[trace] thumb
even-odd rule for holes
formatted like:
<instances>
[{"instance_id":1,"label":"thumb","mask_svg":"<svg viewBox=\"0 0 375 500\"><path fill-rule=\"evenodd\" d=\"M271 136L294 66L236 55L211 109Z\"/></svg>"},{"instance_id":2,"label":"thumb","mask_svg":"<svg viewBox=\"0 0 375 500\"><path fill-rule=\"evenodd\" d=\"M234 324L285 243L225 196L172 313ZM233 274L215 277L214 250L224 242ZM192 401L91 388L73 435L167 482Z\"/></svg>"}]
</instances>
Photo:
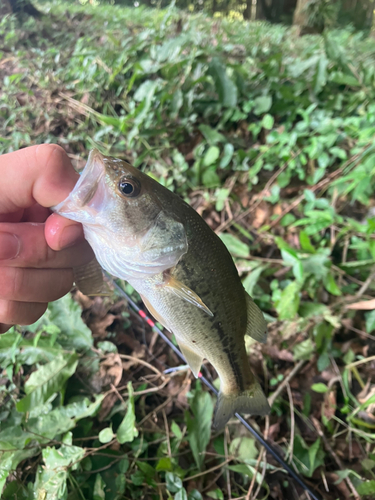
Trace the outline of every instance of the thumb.
<instances>
[{"instance_id":1,"label":"thumb","mask_svg":"<svg viewBox=\"0 0 375 500\"><path fill-rule=\"evenodd\" d=\"M37 203L44 207L50 207L59 203L67 197L79 178L72 165L65 151L60 146L45 144L26 148L0 156L0 177L1 181L0 192L0 213L13 213L20 209L29 207Z\"/></svg>"}]
</instances>

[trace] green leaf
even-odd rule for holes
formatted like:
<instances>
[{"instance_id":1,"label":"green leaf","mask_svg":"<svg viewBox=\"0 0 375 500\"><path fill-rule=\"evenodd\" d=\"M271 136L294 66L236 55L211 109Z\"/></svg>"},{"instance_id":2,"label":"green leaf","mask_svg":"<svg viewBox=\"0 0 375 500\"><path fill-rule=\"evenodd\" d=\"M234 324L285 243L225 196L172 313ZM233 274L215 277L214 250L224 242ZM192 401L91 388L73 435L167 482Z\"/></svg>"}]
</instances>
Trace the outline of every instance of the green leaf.
<instances>
[{"instance_id":1,"label":"green leaf","mask_svg":"<svg viewBox=\"0 0 375 500\"><path fill-rule=\"evenodd\" d=\"M171 459L168 457L164 457L159 460L158 461L156 467L156 471L167 471L171 472L173 469L173 465Z\"/></svg>"},{"instance_id":2,"label":"green leaf","mask_svg":"<svg viewBox=\"0 0 375 500\"><path fill-rule=\"evenodd\" d=\"M207 492L207 496L214 499L215 500L224 500L224 496L222 490L218 488L217 489Z\"/></svg>"},{"instance_id":3,"label":"green leaf","mask_svg":"<svg viewBox=\"0 0 375 500\"><path fill-rule=\"evenodd\" d=\"M40 407L42 411L36 415L35 409L32 410L33 417L28 419L27 428L35 437L41 443L52 439L57 435L68 431L74 428L79 420L93 416L99 409L104 398L104 394L96 396L92 403L87 397L68 405L56 407L52 411L46 412L42 406Z\"/></svg>"},{"instance_id":4,"label":"green leaf","mask_svg":"<svg viewBox=\"0 0 375 500\"><path fill-rule=\"evenodd\" d=\"M201 469L205 459L205 451L211 436L211 422L213 414L213 403L210 394L201 390L196 390L193 398L191 402L190 408L193 414L192 418L189 412L185 412L185 417L188 433L187 437L196 463L198 468Z\"/></svg>"},{"instance_id":5,"label":"green leaf","mask_svg":"<svg viewBox=\"0 0 375 500\"><path fill-rule=\"evenodd\" d=\"M185 488L181 488L175 495L174 500L188 500L187 492L186 492Z\"/></svg>"},{"instance_id":6,"label":"green leaf","mask_svg":"<svg viewBox=\"0 0 375 500\"><path fill-rule=\"evenodd\" d=\"M215 163L219 157L220 153L220 149L216 146L210 146L208 150L207 150L203 159L203 165L205 166L209 166Z\"/></svg>"},{"instance_id":7,"label":"green leaf","mask_svg":"<svg viewBox=\"0 0 375 500\"><path fill-rule=\"evenodd\" d=\"M237 103L237 88L233 81L229 78L227 74L226 69L223 65L218 59L219 58L214 57L211 62L209 66L209 71L214 81L216 90L218 94L219 99L223 106L228 107L235 107Z\"/></svg>"},{"instance_id":8,"label":"green leaf","mask_svg":"<svg viewBox=\"0 0 375 500\"><path fill-rule=\"evenodd\" d=\"M27 395L16 404L16 407L19 412L26 412L46 402L49 397L56 392L61 392L64 387L65 383L75 371L78 363L78 356L75 354L60 355L31 374L28 380L25 384L25 391Z\"/></svg>"},{"instance_id":9,"label":"green leaf","mask_svg":"<svg viewBox=\"0 0 375 500\"><path fill-rule=\"evenodd\" d=\"M303 250L310 253L315 253L316 251L311 242L310 238L307 233L303 230L301 230L299 236L300 243L302 250Z\"/></svg>"},{"instance_id":10,"label":"green leaf","mask_svg":"<svg viewBox=\"0 0 375 500\"><path fill-rule=\"evenodd\" d=\"M93 500L105 500L105 487L106 485L101 475L100 474L96 474L93 495Z\"/></svg>"},{"instance_id":11,"label":"green leaf","mask_svg":"<svg viewBox=\"0 0 375 500\"><path fill-rule=\"evenodd\" d=\"M308 339L295 345L293 349L294 359L297 360L309 360L315 349L315 348L314 344L310 338L308 338Z\"/></svg>"},{"instance_id":12,"label":"green leaf","mask_svg":"<svg viewBox=\"0 0 375 500\"><path fill-rule=\"evenodd\" d=\"M67 487L66 483L69 472L69 467L73 470L77 468L79 461L83 459L86 451L82 448L70 444L64 444L57 449L54 447L48 447L44 449L42 453L44 464L43 466L39 466L36 481L34 487L36 498L39 498L38 495L45 495L45 498L53 500L64 500L67 496Z\"/></svg>"},{"instance_id":13,"label":"green leaf","mask_svg":"<svg viewBox=\"0 0 375 500\"><path fill-rule=\"evenodd\" d=\"M224 243L228 249L230 253L236 256L244 258L248 258L250 255L250 253L248 245L244 243L237 238L231 234L227 233L222 233L218 235Z\"/></svg>"},{"instance_id":14,"label":"green leaf","mask_svg":"<svg viewBox=\"0 0 375 500\"><path fill-rule=\"evenodd\" d=\"M337 296L341 296L342 294L341 290L340 289L336 283L334 278L332 274L328 272L324 280L324 284L327 291L333 295Z\"/></svg>"},{"instance_id":15,"label":"green leaf","mask_svg":"<svg viewBox=\"0 0 375 500\"><path fill-rule=\"evenodd\" d=\"M32 447L27 449L19 450L14 451L14 445L0 440L0 450L2 450L0 453L0 492L2 492L8 477L11 472L15 471L19 464L24 460L40 453L39 447ZM32 436L28 439L31 440ZM5 451L8 449L10 451Z\"/></svg>"},{"instance_id":16,"label":"green leaf","mask_svg":"<svg viewBox=\"0 0 375 500\"><path fill-rule=\"evenodd\" d=\"M329 389L327 385L323 383L315 383L317 384L313 384L311 387L312 390L318 393L324 393L328 392Z\"/></svg>"},{"instance_id":17,"label":"green leaf","mask_svg":"<svg viewBox=\"0 0 375 500\"><path fill-rule=\"evenodd\" d=\"M91 349L93 342L91 331L83 321L81 317L82 311L81 307L72 298L70 293L58 300L50 303L46 312L37 322L32 325L32 331L51 325L59 328L60 330L57 340L60 345L68 349Z\"/></svg>"},{"instance_id":18,"label":"green leaf","mask_svg":"<svg viewBox=\"0 0 375 500\"><path fill-rule=\"evenodd\" d=\"M314 441L311 445L307 445L303 439L300 435L296 434L294 444L294 449L293 453L296 459L294 462L295 467L304 475L311 478L315 470L315 469L324 463L324 458L325 454L321 446L321 442L320 438Z\"/></svg>"},{"instance_id":19,"label":"green leaf","mask_svg":"<svg viewBox=\"0 0 375 500\"><path fill-rule=\"evenodd\" d=\"M216 167L210 167L204 171L202 177L202 181L205 187L212 188L217 186L220 185L220 179L216 172Z\"/></svg>"},{"instance_id":20,"label":"green leaf","mask_svg":"<svg viewBox=\"0 0 375 500\"><path fill-rule=\"evenodd\" d=\"M234 438L230 445L230 454L234 456L239 460L248 463L254 459L258 457L259 453L258 449L256 447L254 438L244 437L238 437Z\"/></svg>"},{"instance_id":21,"label":"green leaf","mask_svg":"<svg viewBox=\"0 0 375 500\"><path fill-rule=\"evenodd\" d=\"M190 491L188 495L188 500L203 500L203 498L201 494L198 490L194 489Z\"/></svg>"},{"instance_id":22,"label":"green leaf","mask_svg":"<svg viewBox=\"0 0 375 500\"><path fill-rule=\"evenodd\" d=\"M366 313L365 312L366 324L366 332L370 334L371 333L375 330L375 308L373 311Z\"/></svg>"},{"instance_id":23,"label":"green leaf","mask_svg":"<svg viewBox=\"0 0 375 500\"><path fill-rule=\"evenodd\" d=\"M225 142L225 136L218 132L214 129L207 125L203 124L202 124L198 127L200 131L201 131L209 145L214 145L218 143L219 142Z\"/></svg>"},{"instance_id":24,"label":"green leaf","mask_svg":"<svg viewBox=\"0 0 375 500\"><path fill-rule=\"evenodd\" d=\"M117 430L117 439L120 444L124 444L126 442L133 442L134 438L138 436L138 431L135 425L136 420L135 417L135 407L134 400L132 383L128 382L127 388L128 390L128 405L126 414L119 427Z\"/></svg>"},{"instance_id":25,"label":"green leaf","mask_svg":"<svg viewBox=\"0 0 375 500\"><path fill-rule=\"evenodd\" d=\"M98 437L100 442L105 444L106 443L110 442L113 439L114 435L114 434L111 427L107 427L107 428L102 429L99 433Z\"/></svg>"},{"instance_id":26,"label":"green leaf","mask_svg":"<svg viewBox=\"0 0 375 500\"><path fill-rule=\"evenodd\" d=\"M273 128L274 122L274 118L269 114L265 114L262 119L262 121L261 123L264 128L268 130L270 130Z\"/></svg>"},{"instance_id":27,"label":"green leaf","mask_svg":"<svg viewBox=\"0 0 375 500\"><path fill-rule=\"evenodd\" d=\"M255 106L253 111L256 115L260 115L264 113L266 113L271 109L272 103L272 97L268 95L263 95L265 96L260 96L255 99L254 102Z\"/></svg>"},{"instance_id":28,"label":"green leaf","mask_svg":"<svg viewBox=\"0 0 375 500\"><path fill-rule=\"evenodd\" d=\"M300 299L300 289L301 285L297 281L293 281L282 290L280 297L276 302L276 309L280 320L293 319L298 311Z\"/></svg>"},{"instance_id":29,"label":"green leaf","mask_svg":"<svg viewBox=\"0 0 375 500\"><path fill-rule=\"evenodd\" d=\"M356 487L358 494L362 496L371 496L375 495L375 480L371 480L369 481L363 482Z\"/></svg>"},{"instance_id":30,"label":"green leaf","mask_svg":"<svg viewBox=\"0 0 375 500\"><path fill-rule=\"evenodd\" d=\"M219 164L220 168L226 168L229 164L233 156L234 150L234 146L230 143L226 143L224 147L224 151Z\"/></svg>"},{"instance_id":31,"label":"green leaf","mask_svg":"<svg viewBox=\"0 0 375 500\"><path fill-rule=\"evenodd\" d=\"M253 296L253 291L262 273L268 266L266 265L261 265L252 270L246 277L243 281L243 285L245 289L250 296Z\"/></svg>"},{"instance_id":32,"label":"green leaf","mask_svg":"<svg viewBox=\"0 0 375 500\"><path fill-rule=\"evenodd\" d=\"M166 476L166 484L167 488L171 493L175 493L180 490L183 486L182 480L176 474L171 472L167 472L165 478Z\"/></svg>"}]
</instances>

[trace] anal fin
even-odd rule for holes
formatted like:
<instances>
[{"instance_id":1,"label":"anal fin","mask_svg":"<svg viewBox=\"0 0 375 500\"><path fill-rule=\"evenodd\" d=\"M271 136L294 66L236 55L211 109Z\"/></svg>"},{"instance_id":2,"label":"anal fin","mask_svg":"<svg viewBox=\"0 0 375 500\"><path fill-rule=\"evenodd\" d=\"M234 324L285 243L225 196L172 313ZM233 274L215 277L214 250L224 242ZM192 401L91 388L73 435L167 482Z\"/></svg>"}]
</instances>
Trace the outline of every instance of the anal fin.
<instances>
[{"instance_id":1,"label":"anal fin","mask_svg":"<svg viewBox=\"0 0 375 500\"><path fill-rule=\"evenodd\" d=\"M265 343L267 338L267 325L265 320L263 314L259 308L254 302L252 298L245 292L246 296L247 310L247 328L245 334L262 343Z\"/></svg>"},{"instance_id":2,"label":"anal fin","mask_svg":"<svg viewBox=\"0 0 375 500\"><path fill-rule=\"evenodd\" d=\"M188 287L176 279L172 276L168 276L166 280L164 285L167 290L173 293L180 298L188 302L202 310L210 316L214 316L210 310L204 303L198 295Z\"/></svg>"},{"instance_id":3,"label":"anal fin","mask_svg":"<svg viewBox=\"0 0 375 500\"><path fill-rule=\"evenodd\" d=\"M177 341L182 353L184 356L187 362L195 377L198 378L198 375L204 358L194 352L191 348L187 346L177 338Z\"/></svg>"}]
</instances>

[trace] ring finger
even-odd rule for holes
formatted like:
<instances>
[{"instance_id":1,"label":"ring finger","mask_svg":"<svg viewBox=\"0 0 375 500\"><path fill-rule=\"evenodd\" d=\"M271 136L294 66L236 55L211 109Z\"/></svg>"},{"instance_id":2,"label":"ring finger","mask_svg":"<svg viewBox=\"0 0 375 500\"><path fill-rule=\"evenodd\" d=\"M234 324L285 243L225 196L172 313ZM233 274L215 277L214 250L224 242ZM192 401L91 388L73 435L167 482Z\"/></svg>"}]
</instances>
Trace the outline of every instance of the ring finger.
<instances>
[{"instance_id":1,"label":"ring finger","mask_svg":"<svg viewBox=\"0 0 375 500\"><path fill-rule=\"evenodd\" d=\"M43 303L56 300L69 292L73 284L73 269L39 269L4 267L0 268L0 282L2 285L0 288L0 299L10 301L15 301L23 303L28 302ZM0 318L0 323L5 321Z\"/></svg>"}]
</instances>

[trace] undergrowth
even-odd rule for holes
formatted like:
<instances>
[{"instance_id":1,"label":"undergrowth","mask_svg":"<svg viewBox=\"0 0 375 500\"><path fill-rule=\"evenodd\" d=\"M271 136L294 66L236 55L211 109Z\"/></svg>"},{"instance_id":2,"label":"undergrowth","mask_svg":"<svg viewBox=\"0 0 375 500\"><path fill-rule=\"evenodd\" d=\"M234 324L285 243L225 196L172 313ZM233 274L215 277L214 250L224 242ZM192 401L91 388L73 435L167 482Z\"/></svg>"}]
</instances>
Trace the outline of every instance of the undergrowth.
<instances>
[{"instance_id":1,"label":"undergrowth","mask_svg":"<svg viewBox=\"0 0 375 500\"><path fill-rule=\"evenodd\" d=\"M66 149L76 167L82 167L89 149L95 146L105 153L126 158L189 201L222 238L233 255L245 287L265 313L270 328L267 345L248 344L250 361L273 403L271 417L251 420L325 499L375 497L374 339L375 321L374 275L375 239L374 184L375 162L375 39L345 30L325 32L323 36L298 37L292 29L260 23L213 21L203 15L190 15L170 9L165 11L107 6L79 6L57 2L39 4L46 15L41 20L27 19L21 24L9 15L0 21L0 151L4 153L36 143L57 142ZM26 328L15 327L0 337L0 489L5 499L55 499L190 498L303 498L303 493L234 420L221 435L210 432L214 399L184 370L173 377L162 373L166 366L179 364L177 359L114 292L113 298L91 300L76 292L51 305L45 316L36 324ZM217 379L210 365L204 366L206 376ZM123 283L136 301L137 295Z\"/></svg>"}]
</instances>

